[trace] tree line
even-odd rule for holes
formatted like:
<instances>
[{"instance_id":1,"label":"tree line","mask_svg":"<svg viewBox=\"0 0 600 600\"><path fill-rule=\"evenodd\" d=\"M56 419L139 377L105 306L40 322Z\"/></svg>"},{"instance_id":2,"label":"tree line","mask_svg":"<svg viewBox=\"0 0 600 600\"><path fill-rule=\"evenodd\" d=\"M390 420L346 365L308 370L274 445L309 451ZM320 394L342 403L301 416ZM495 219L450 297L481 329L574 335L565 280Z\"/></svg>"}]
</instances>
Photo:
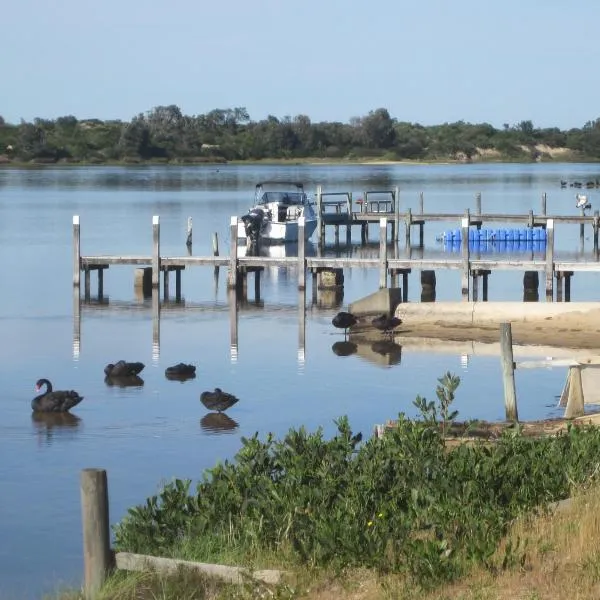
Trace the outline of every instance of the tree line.
<instances>
[{"instance_id":1,"label":"tree line","mask_svg":"<svg viewBox=\"0 0 600 600\"><path fill-rule=\"evenodd\" d=\"M4 162L138 162L142 161L193 162L275 159L343 159L376 158L388 160L511 160L520 162L530 160L600 160L600 119L589 121L581 128L562 130L558 128L536 128L530 119L498 129L487 123L472 124L462 121L429 126L402 121L391 117L387 109L379 108L347 122L314 122L306 115L279 118L269 115L266 119L253 121L245 108L219 109L195 116L184 115L176 105L158 106L127 121L91 119L79 120L71 115L52 119L35 118L32 122L8 123L0 115L0 159Z\"/></svg>"}]
</instances>

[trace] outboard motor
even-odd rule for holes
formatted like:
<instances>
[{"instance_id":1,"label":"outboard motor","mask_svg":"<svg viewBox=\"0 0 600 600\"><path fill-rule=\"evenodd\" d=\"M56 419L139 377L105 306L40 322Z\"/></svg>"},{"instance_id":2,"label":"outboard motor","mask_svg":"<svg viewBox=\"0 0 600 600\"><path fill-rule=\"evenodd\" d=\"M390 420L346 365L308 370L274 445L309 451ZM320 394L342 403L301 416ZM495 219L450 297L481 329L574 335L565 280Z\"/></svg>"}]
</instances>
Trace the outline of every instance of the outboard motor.
<instances>
[{"instance_id":1,"label":"outboard motor","mask_svg":"<svg viewBox=\"0 0 600 600\"><path fill-rule=\"evenodd\" d=\"M243 221L247 238L247 255L257 255L260 233L265 220L265 210L258 208L254 208L240 218Z\"/></svg>"}]
</instances>

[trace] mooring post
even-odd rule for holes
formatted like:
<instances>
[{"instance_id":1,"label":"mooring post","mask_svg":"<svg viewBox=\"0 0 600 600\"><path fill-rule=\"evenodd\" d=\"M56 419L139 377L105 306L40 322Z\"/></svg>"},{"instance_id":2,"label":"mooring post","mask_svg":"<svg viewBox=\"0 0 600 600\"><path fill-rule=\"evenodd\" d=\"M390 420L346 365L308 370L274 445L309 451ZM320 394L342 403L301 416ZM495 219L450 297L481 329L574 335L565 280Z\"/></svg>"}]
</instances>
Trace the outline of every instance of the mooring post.
<instances>
[{"instance_id":1,"label":"mooring post","mask_svg":"<svg viewBox=\"0 0 600 600\"><path fill-rule=\"evenodd\" d=\"M170 272L168 268L168 267L163 270L163 295L164 301L168 301L169 297L169 284Z\"/></svg>"},{"instance_id":2,"label":"mooring post","mask_svg":"<svg viewBox=\"0 0 600 600\"><path fill-rule=\"evenodd\" d=\"M300 289L298 295L298 314L299 318L298 357L298 361L300 365L303 365L305 361L305 344L306 322L306 289Z\"/></svg>"},{"instance_id":3,"label":"mooring post","mask_svg":"<svg viewBox=\"0 0 600 600\"><path fill-rule=\"evenodd\" d=\"M380 219L380 241L379 264L380 275L379 288L387 288L387 218L384 217Z\"/></svg>"},{"instance_id":4,"label":"mooring post","mask_svg":"<svg viewBox=\"0 0 600 600\"><path fill-rule=\"evenodd\" d=\"M81 329L81 306L80 291L78 286L74 286L73 289L73 359L78 361L80 353Z\"/></svg>"},{"instance_id":5,"label":"mooring post","mask_svg":"<svg viewBox=\"0 0 600 600\"><path fill-rule=\"evenodd\" d=\"M481 215L481 207L482 201L481 203L482 197L481 192L478 192L476 195L476 207L475 211L477 215Z\"/></svg>"},{"instance_id":6,"label":"mooring post","mask_svg":"<svg viewBox=\"0 0 600 600\"><path fill-rule=\"evenodd\" d=\"M469 216L461 218L461 244L462 266L461 291L463 301L469 301L469 268L470 264L469 245Z\"/></svg>"},{"instance_id":7,"label":"mooring post","mask_svg":"<svg viewBox=\"0 0 600 600\"><path fill-rule=\"evenodd\" d=\"M84 580L85 595L88 600L94 599L98 593L112 567L113 558L110 545L109 508L107 478L106 470L100 469L83 469L81 472L80 483L83 536Z\"/></svg>"},{"instance_id":8,"label":"mooring post","mask_svg":"<svg viewBox=\"0 0 600 600\"><path fill-rule=\"evenodd\" d=\"M229 288L235 288L237 284L238 274L237 242L237 238L238 220L237 216L232 216L230 222L230 253L229 262L228 285Z\"/></svg>"},{"instance_id":9,"label":"mooring post","mask_svg":"<svg viewBox=\"0 0 600 600\"><path fill-rule=\"evenodd\" d=\"M422 215L424 214L424 193L422 192L420 192L419 197L419 214Z\"/></svg>"},{"instance_id":10,"label":"mooring post","mask_svg":"<svg viewBox=\"0 0 600 600\"><path fill-rule=\"evenodd\" d=\"M306 281L306 273L305 250L305 217L301 216L298 220L298 289L301 290L305 289Z\"/></svg>"},{"instance_id":11,"label":"mooring post","mask_svg":"<svg viewBox=\"0 0 600 600\"><path fill-rule=\"evenodd\" d=\"M78 286L80 285L81 256L80 251L80 225L79 216L75 215L73 218L73 285Z\"/></svg>"},{"instance_id":12,"label":"mooring post","mask_svg":"<svg viewBox=\"0 0 600 600\"><path fill-rule=\"evenodd\" d=\"M542 193L541 202L541 214L546 217L547 211L547 197L546 192Z\"/></svg>"},{"instance_id":13,"label":"mooring post","mask_svg":"<svg viewBox=\"0 0 600 600\"><path fill-rule=\"evenodd\" d=\"M181 300L181 273L182 269L178 267L175 271L176 285L176 300L179 301Z\"/></svg>"},{"instance_id":14,"label":"mooring post","mask_svg":"<svg viewBox=\"0 0 600 600\"><path fill-rule=\"evenodd\" d=\"M516 422L518 422L518 416L516 392L514 374L514 364L512 342L512 334L511 323L500 323L500 339L501 357L503 380L506 420Z\"/></svg>"},{"instance_id":15,"label":"mooring post","mask_svg":"<svg viewBox=\"0 0 600 600\"><path fill-rule=\"evenodd\" d=\"M398 241L399 237L400 211L400 193L399 186L396 186L394 190L394 241Z\"/></svg>"},{"instance_id":16,"label":"mooring post","mask_svg":"<svg viewBox=\"0 0 600 600\"><path fill-rule=\"evenodd\" d=\"M238 354L238 305L237 290L235 286L228 288L229 315L230 319L230 359L232 363L237 362Z\"/></svg>"},{"instance_id":17,"label":"mooring post","mask_svg":"<svg viewBox=\"0 0 600 600\"><path fill-rule=\"evenodd\" d=\"M478 287L479 273L477 270L473 270L472 273L472 300L475 302L479 301L478 300Z\"/></svg>"},{"instance_id":18,"label":"mooring post","mask_svg":"<svg viewBox=\"0 0 600 600\"><path fill-rule=\"evenodd\" d=\"M160 269L160 223L159 216L155 215L152 219L153 233L153 243L152 266L152 287L159 287Z\"/></svg>"},{"instance_id":19,"label":"mooring post","mask_svg":"<svg viewBox=\"0 0 600 600\"><path fill-rule=\"evenodd\" d=\"M548 218L546 228L546 263L545 267L546 291L546 301L553 301L553 295L554 261L553 257L554 251L554 220Z\"/></svg>"},{"instance_id":20,"label":"mooring post","mask_svg":"<svg viewBox=\"0 0 600 600\"><path fill-rule=\"evenodd\" d=\"M405 220L405 236L406 234L405 243L406 247L410 247L411 241L411 234L412 216L412 212L410 208L407 209Z\"/></svg>"},{"instance_id":21,"label":"mooring post","mask_svg":"<svg viewBox=\"0 0 600 600\"><path fill-rule=\"evenodd\" d=\"M318 233L318 244L320 245L324 243L325 233L325 226L323 221L322 206L322 186L318 184L316 192L317 216L318 223L317 227Z\"/></svg>"}]
</instances>

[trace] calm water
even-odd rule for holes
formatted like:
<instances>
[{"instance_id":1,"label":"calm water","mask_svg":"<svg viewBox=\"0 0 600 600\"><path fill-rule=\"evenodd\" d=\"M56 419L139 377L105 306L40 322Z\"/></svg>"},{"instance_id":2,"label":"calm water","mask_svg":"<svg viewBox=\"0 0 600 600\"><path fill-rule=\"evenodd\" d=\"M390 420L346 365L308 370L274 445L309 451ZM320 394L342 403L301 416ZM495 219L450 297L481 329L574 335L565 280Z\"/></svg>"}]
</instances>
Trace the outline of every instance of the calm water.
<instances>
[{"instance_id":1,"label":"calm water","mask_svg":"<svg viewBox=\"0 0 600 600\"><path fill-rule=\"evenodd\" d=\"M222 252L227 253L229 219L248 210L256 181L275 178L303 180L311 192L320 183L327 192L401 188L402 205L417 210L419 192L425 194L425 211L459 212L474 207L474 194L483 193L483 211L514 212L539 211L541 193L548 192L548 213L576 215L574 189L559 189L559 179L595 179L600 170L592 165L531 165L437 166L242 167L54 168L0 171L0 244L5 266L0 308L0 374L3 385L0 401L0 597L31 598L62 583L79 584L82 570L79 494L79 471L88 466L108 469L112 523L118 521L129 508L157 490L161 482L176 477L198 478L204 469L236 453L242 436L271 431L280 434L300 425L334 431L334 419L347 413L354 428L369 434L373 426L404 411L414 415L412 401L418 393L433 398L437 377L449 370L462 376L456 406L464 418L503 418L499 359L494 356L433 353L406 348L390 367L374 361L366 352L340 358L331 347L343 337L329 325L337 309L324 298L313 305L308 281L304 353L299 353L299 318L296 273L270 268L264 274L260 303L253 303L253 285L250 277L250 304L239 308L237 354L230 348L230 317L224 268L215 283L212 268L196 267L182 273L185 309L162 308L160 322L160 348L153 347L151 303L138 301L133 290L133 267L113 267L106 272L104 293L109 299L108 307L81 306L81 345L75 354L71 258L71 216L81 215L82 254L150 254L152 214L161 217L161 253L173 256L185 254L186 217L194 217L194 255L211 255L211 235L218 232ZM518 372L517 385L522 419L552 415L566 372L557 370ZM69 421L57 423L33 420L29 405L37 378L47 377L59 388L77 389L85 398ZM143 388L108 387L103 380L103 365L120 359L144 361ZM199 402L200 392L219 385L242 399L219 422ZM346 270L343 305L378 289L377 270ZM521 300L521 274L494 273L490 279L489 300ZM558 226L555 243L560 256L591 258L590 239L580 249L578 227ZM592 300L598 297L598 275L576 275L572 285L572 300ZM437 272L438 300L460 299L460 273ZM182 361L197 364L197 378L182 384L165 380L164 367ZM444 251L434 239L452 224L427 225L425 254ZM410 279L409 301L419 301L420 287L417 272ZM341 249L340 255L377 253L374 247ZM597 190L588 193L594 206Z\"/></svg>"}]
</instances>

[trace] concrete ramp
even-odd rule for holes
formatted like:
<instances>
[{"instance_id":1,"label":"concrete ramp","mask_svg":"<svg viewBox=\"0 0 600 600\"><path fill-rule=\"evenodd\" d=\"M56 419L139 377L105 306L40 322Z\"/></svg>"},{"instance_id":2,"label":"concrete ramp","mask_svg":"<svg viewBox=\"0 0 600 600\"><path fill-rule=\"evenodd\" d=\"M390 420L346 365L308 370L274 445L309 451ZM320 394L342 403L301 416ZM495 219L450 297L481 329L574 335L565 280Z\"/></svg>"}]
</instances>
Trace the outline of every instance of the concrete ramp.
<instances>
[{"instance_id":1,"label":"concrete ramp","mask_svg":"<svg viewBox=\"0 0 600 600\"><path fill-rule=\"evenodd\" d=\"M381 289L376 292L349 304L348 311L358 316L363 315L378 315L384 313L393 315L397 307L402 301L402 295L401 288L385 288Z\"/></svg>"}]
</instances>

